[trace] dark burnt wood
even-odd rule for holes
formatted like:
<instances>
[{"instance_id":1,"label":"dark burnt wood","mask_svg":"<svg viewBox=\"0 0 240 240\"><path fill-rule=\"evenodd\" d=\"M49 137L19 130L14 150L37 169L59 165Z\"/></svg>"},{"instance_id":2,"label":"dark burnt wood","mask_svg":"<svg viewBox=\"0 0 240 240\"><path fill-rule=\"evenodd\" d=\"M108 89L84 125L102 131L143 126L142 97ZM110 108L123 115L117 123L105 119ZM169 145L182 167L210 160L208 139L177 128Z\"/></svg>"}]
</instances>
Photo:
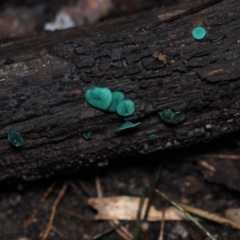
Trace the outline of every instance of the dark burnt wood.
<instances>
[{"instance_id":1,"label":"dark burnt wood","mask_svg":"<svg viewBox=\"0 0 240 240\"><path fill-rule=\"evenodd\" d=\"M190 15L186 6L171 8L169 13L159 9L75 29L43 34L23 39L9 41L1 44L0 67L0 180L21 177L19 178L30 179L45 177L60 171L76 170L95 165L102 166L114 159L134 156L171 148L182 147L204 141L208 141L222 134L240 129L240 72L239 68L240 58L240 14L239 1L227 0L229 1L214 1L203 8L197 8L195 3L195 13ZM84 91L94 86L103 86L124 92L126 97L135 101L136 111L134 115L125 119L114 114L94 109L87 104L84 98ZM158 112L164 109L186 112L186 121L176 126L169 125L160 120ZM7 140L8 131L19 131L24 138L24 145L17 149L11 146ZM208 34L204 40L198 42L191 37L191 30L198 25L206 26ZM121 133L115 131L125 120L140 121L141 125L134 130ZM167 60L166 64L151 56L157 51L165 55ZM94 134L93 140L85 141L82 135L90 131ZM153 133L157 135L157 140L149 141L148 136ZM54 108L54 114L49 114L49 108Z\"/></svg>"}]
</instances>

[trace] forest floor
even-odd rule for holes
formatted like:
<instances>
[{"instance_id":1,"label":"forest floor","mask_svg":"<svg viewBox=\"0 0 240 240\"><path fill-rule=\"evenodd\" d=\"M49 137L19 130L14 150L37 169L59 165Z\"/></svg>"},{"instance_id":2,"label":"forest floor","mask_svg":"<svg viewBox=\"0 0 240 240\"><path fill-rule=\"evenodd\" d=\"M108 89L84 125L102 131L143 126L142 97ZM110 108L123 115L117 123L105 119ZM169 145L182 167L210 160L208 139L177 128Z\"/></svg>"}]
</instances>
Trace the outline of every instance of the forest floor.
<instances>
[{"instance_id":1,"label":"forest floor","mask_svg":"<svg viewBox=\"0 0 240 240\"><path fill-rule=\"evenodd\" d=\"M238 215L240 203L239 193L240 189L239 178L239 158L238 151L240 138L236 138L239 132L222 137L211 142L179 150L173 150L163 153L157 153L153 155L140 156L135 159L119 159L102 168L92 169L73 175L55 177L44 181L27 182L20 182L13 184L1 183L0 208L0 239L4 240L17 239L43 239L39 235L47 227L53 207L56 205L56 200L61 192L63 194L57 206L50 232L47 239L51 240L58 239L88 239L110 228L109 221L103 220L93 220L97 211L88 205L88 199L98 197L100 193L104 197L128 196L133 197L139 197L146 191L146 198L150 194L156 173L161 173L156 187L174 200L189 205L224 216L227 209L235 209L235 215ZM166 221L163 231L165 240L178 239L208 239L191 221ZM223 228L221 224L199 218L200 223L217 239ZM149 239L159 239L161 221L149 222ZM156 193L152 204L159 210L166 208L170 204ZM135 215L133 221L124 221L124 225L132 235L136 228ZM227 229L222 240L240 239L240 230L232 230L232 237L228 238L227 232L231 229ZM119 240L124 239L114 231L101 239L110 239ZM39 210L35 217L30 217L38 206ZM128 215L130 209L121 209ZM50 192L48 196L43 197L46 191ZM39 204L40 198L45 198L40 205ZM24 225L29 218L28 226Z\"/></svg>"}]
</instances>

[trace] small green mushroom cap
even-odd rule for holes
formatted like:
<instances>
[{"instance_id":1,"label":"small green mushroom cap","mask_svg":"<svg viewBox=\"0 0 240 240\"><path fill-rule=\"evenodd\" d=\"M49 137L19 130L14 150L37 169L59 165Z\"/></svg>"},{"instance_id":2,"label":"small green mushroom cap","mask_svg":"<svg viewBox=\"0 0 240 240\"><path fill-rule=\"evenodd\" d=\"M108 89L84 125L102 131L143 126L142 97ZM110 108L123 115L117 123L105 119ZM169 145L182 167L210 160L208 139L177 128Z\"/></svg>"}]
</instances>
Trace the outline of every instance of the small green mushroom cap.
<instances>
[{"instance_id":1,"label":"small green mushroom cap","mask_svg":"<svg viewBox=\"0 0 240 240\"><path fill-rule=\"evenodd\" d=\"M173 114L171 118L171 123L173 124L177 124L181 122L185 119L185 114L181 112L177 112L173 113Z\"/></svg>"},{"instance_id":2,"label":"small green mushroom cap","mask_svg":"<svg viewBox=\"0 0 240 240\"><path fill-rule=\"evenodd\" d=\"M185 119L185 113L181 112L172 112L172 110L168 109L166 109L159 113L159 114L162 120L168 123L175 124L177 124L181 122Z\"/></svg>"},{"instance_id":3,"label":"small green mushroom cap","mask_svg":"<svg viewBox=\"0 0 240 240\"><path fill-rule=\"evenodd\" d=\"M133 101L128 99L127 100L123 100L122 103L121 101L117 107L117 114L121 116L125 117L129 116L133 114L135 110L135 105Z\"/></svg>"},{"instance_id":4,"label":"small green mushroom cap","mask_svg":"<svg viewBox=\"0 0 240 240\"><path fill-rule=\"evenodd\" d=\"M22 146L23 144L23 140L20 133L13 131L11 132L9 132L8 135L8 142L12 144L13 146L18 147Z\"/></svg>"},{"instance_id":5,"label":"small green mushroom cap","mask_svg":"<svg viewBox=\"0 0 240 240\"><path fill-rule=\"evenodd\" d=\"M198 40L202 40L206 35L206 32L205 28L204 28L200 26L199 27L195 27L192 31L192 35L194 39Z\"/></svg>"},{"instance_id":6,"label":"small green mushroom cap","mask_svg":"<svg viewBox=\"0 0 240 240\"><path fill-rule=\"evenodd\" d=\"M49 108L49 113L52 114L54 113L54 109L53 108Z\"/></svg>"},{"instance_id":7,"label":"small green mushroom cap","mask_svg":"<svg viewBox=\"0 0 240 240\"><path fill-rule=\"evenodd\" d=\"M149 140L153 141L157 139L156 135L155 134L151 134L150 136L149 134Z\"/></svg>"},{"instance_id":8,"label":"small green mushroom cap","mask_svg":"<svg viewBox=\"0 0 240 240\"><path fill-rule=\"evenodd\" d=\"M112 112L116 112L117 110L117 106L118 108L119 103L123 101L125 97L123 93L119 91L115 91L113 92L112 93L112 102L108 109L108 111Z\"/></svg>"},{"instance_id":9,"label":"small green mushroom cap","mask_svg":"<svg viewBox=\"0 0 240 240\"><path fill-rule=\"evenodd\" d=\"M90 89L88 89L85 93L85 98L89 104L96 108L103 110L107 110L109 107L112 101L112 95L111 91L107 88L103 87L94 87Z\"/></svg>"},{"instance_id":10,"label":"small green mushroom cap","mask_svg":"<svg viewBox=\"0 0 240 240\"><path fill-rule=\"evenodd\" d=\"M91 140L93 136L93 133L91 132L87 132L89 133L83 133L83 138L86 140Z\"/></svg>"},{"instance_id":11,"label":"small green mushroom cap","mask_svg":"<svg viewBox=\"0 0 240 240\"><path fill-rule=\"evenodd\" d=\"M128 129L133 128L134 128L142 123L139 122L135 123L129 122L131 121L127 121L115 130L118 132Z\"/></svg>"},{"instance_id":12,"label":"small green mushroom cap","mask_svg":"<svg viewBox=\"0 0 240 240\"><path fill-rule=\"evenodd\" d=\"M170 122L171 120L171 118L173 114L172 110L168 109L166 109L161 112L159 114L162 120L166 122Z\"/></svg>"}]
</instances>

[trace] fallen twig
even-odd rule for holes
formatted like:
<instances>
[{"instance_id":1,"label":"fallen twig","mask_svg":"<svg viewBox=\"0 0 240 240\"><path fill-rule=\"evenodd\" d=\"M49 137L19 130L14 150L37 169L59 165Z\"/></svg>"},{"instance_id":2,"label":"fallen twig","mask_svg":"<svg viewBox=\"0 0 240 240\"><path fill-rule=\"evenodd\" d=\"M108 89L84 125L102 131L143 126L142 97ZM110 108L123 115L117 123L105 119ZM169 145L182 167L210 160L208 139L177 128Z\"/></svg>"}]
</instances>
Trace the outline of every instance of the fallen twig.
<instances>
[{"instance_id":1,"label":"fallen twig","mask_svg":"<svg viewBox=\"0 0 240 240\"><path fill-rule=\"evenodd\" d=\"M47 198L53 190L56 184L54 183L50 185L44 193L43 195L38 202L37 206L36 207L33 211L31 215L29 216L28 220L26 220L23 226L24 229L28 228L33 222L33 221L36 217L42 205L43 205Z\"/></svg>"},{"instance_id":2,"label":"fallen twig","mask_svg":"<svg viewBox=\"0 0 240 240\"><path fill-rule=\"evenodd\" d=\"M53 204L51 209L51 213L49 221L45 229L40 233L39 238L41 240L46 240L52 228L54 219L56 214L56 210L58 205L60 201L64 195L67 189L67 184L64 184L58 195Z\"/></svg>"},{"instance_id":3,"label":"fallen twig","mask_svg":"<svg viewBox=\"0 0 240 240\"><path fill-rule=\"evenodd\" d=\"M190 206L180 203L178 203L182 208L191 213L195 215L209 220L215 222L223 224L224 223L228 223L234 228L240 230L240 223L237 222L224 217L222 217L216 214L210 213L201 209L193 207L194 206Z\"/></svg>"}]
</instances>

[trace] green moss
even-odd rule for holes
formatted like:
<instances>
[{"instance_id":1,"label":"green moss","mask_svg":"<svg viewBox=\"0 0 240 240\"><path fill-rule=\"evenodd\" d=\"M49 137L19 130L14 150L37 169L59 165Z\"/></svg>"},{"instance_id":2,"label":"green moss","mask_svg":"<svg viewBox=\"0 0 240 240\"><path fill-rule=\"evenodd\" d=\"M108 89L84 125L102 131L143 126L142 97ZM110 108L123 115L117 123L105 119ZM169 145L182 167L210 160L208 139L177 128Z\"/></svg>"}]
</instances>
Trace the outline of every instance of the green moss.
<instances>
[{"instance_id":1,"label":"green moss","mask_svg":"<svg viewBox=\"0 0 240 240\"><path fill-rule=\"evenodd\" d=\"M198 40L202 40L206 35L206 32L205 28L204 28L200 26L199 27L195 27L192 31L192 35L194 39Z\"/></svg>"},{"instance_id":2,"label":"green moss","mask_svg":"<svg viewBox=\"0 0 240 240\"><path fill-rule=\"evenodd\" d=\"M128 129L134 128L141 124L140 122L134 123L127 121L115 130L118 132L121 131Z\"/></svg>"},{"instance_id":3,"label":"green moss","mask_svg":"<svg viewBox=\"0 0 240 240\"><path fill-rule=\"evenodd\" d=\"M177 124L181 122L185 119L185 113L181 112L173 112L173 111L169 109L166 109L159 113L159 114L162 120L168 123L175 124Z\"/></svg>"},{"instance_id":4,"label":"green moss","mask_svg":"<svg viewBox=\"0 0 240 240\"><path fill-rule=\"evenodd\" d=\"M119 91L115 91L113 92L112 93L112 102L108 109L108 111L112 112L116 112L117 110L117 106L118 108L119 103L123 101L125 97L123 93Z\"/></svg>"},{"instance_id":5,"label":"green moss","mask_svg":"<svg viewBox=\"0 0 240 240\"><path fill-rule=\"evenodd\" d=\"M23 140L20 133L13 131L11 132L9 132L8 135L8 142L12 144L13 146L17 147L21 147L23 144Z\"/></svg>"},{"instance_id":6,"label":"green moss","mask_svg":"<svg viewBox=\"0 0 240 240\"><path fill-rule=\"evenodd\" d=\"M95 88L88 89L85 93L85 98L89 104L96 108L103 110L107 110L112 102L112 95L111 91L107 88L103 87L93 87Z\"/></svg>"},{"instance_id":7,"label":"green moss","mask_svg":"<svg viewBox=\"0 0 240 240\"><path fill-rule=\"evenodd\" d=\"M121 102L119 104L117 108L117 114L121 116L125 117L129 116L133 114L135 110L135 105L133 101L128 99L129 100L124 100Z\"/></svg>"}]
</instances>

